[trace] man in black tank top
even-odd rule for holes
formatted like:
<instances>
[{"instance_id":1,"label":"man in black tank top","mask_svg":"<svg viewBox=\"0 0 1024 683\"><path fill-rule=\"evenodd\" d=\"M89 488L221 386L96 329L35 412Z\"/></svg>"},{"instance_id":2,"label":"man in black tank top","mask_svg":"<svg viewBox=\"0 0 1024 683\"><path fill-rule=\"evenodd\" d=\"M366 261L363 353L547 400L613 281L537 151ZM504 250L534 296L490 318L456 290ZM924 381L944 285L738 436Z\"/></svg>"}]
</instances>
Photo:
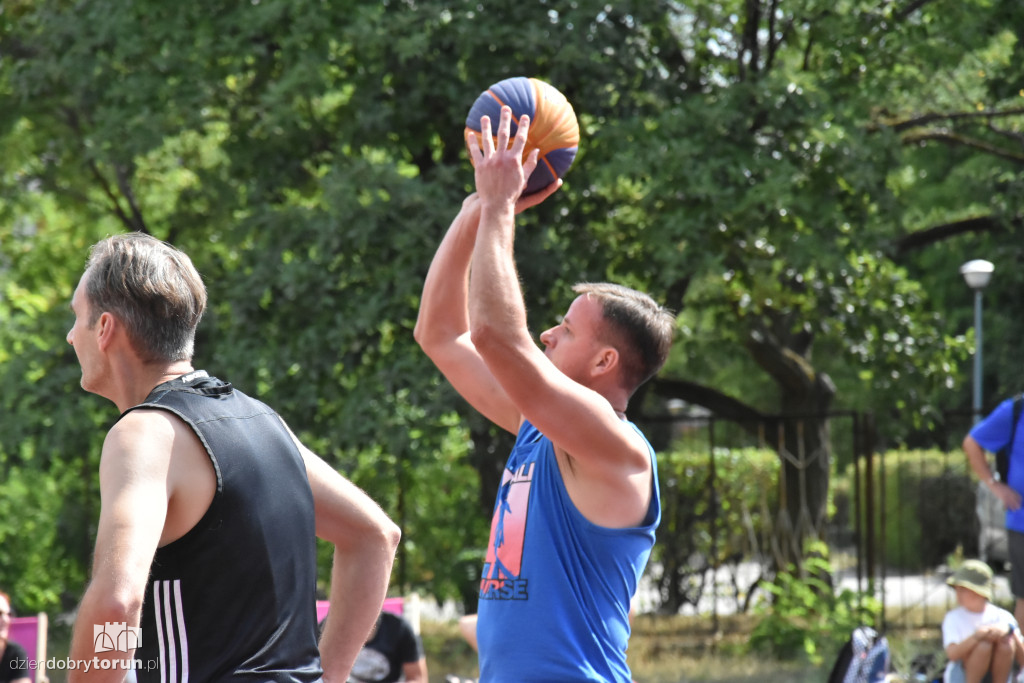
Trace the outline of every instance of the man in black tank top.
<instances>
[{"instance_id":1,"label":"man in black tank top","mask_svg":"<svg viewBox=\"0 0 1024 683\"><path fill-rule=\"evenodd\" d=\"M75 322L67 337L81 364L83 389L112 400L122 413L104 440L100 466L101 508L91 580L78 611L69 659L70 681L122 681L130 667L140 682L230 681L279 682L344 681L377 616L386 591L400 530L368 496L301 444L274 410L192 365L195 331L206 305L205 286L186 254L148 235L133 233L109 238L95 245L72 300ZM315 605L317 535L335 544L330 597L333 611L322 637L323 657L318 650Z\"/></svg>"}]
</instances>

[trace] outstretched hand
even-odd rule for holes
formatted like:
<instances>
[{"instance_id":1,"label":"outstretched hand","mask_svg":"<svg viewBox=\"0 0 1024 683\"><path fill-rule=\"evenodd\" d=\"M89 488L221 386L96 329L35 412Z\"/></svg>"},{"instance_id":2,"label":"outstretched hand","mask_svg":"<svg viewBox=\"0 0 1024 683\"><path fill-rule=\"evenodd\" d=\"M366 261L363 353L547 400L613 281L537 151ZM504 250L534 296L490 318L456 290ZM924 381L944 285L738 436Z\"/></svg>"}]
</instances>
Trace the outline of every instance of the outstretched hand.
<instances>
[{"instance_id":1,"label":"outstretched hand","mask_svg":"<svg viewBox=\"0 0 1024 683\"><path fill-rule=\"evenodd\" d=\"M525 115L520 118L515 137L509 145L512 112L508 106L502 106L496 137L492 133L490 116L481 117L481 131L478 138L474 133L467 133L467 148L474 165L477 191L482 201L508 202L514 205L516 214L540 203L561 186L561 180L557 180L538 192L525 196L521 195L528 180L538 163L539 150L533 149L523 160L523 151L526 146L530 122L529 117Z\"/></svg>"}]
</instances>

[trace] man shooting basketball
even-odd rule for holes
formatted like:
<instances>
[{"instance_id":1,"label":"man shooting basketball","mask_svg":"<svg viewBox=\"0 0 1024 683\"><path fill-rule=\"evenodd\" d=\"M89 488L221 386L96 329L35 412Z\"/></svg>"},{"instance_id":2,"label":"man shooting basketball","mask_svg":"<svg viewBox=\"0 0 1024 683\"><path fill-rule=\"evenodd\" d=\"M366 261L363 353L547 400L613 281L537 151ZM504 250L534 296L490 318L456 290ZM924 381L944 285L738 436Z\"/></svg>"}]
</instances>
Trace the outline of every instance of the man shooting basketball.
<instances>
[{"instance_id":1,"label":"man shooting basketball","mask_svg":"<svg viewBox=\"0 0 1024 683\"><path fill-rule=\"evenodd\" d=\"M654 452L644 436L624 417L628 401L636 389L662 367L671 343L674 317L645 294L613 284L579 284L574 289L578 295L561 322L540 335L541 351L530 336L513 254L515 214L537 204L557 190L560 180L534 195L520 195L537 161L536 151L522 161L530 121L524 116L509 149L511 111L503 106L495 144L488 116L481 119L480 143L472 136L468 148L474 160L477 192L467 197L438 249L426 278L415 338L456 390L489 420L518 436L504 473L480 586L477 635L482 681L631 681L625 653L629 632L629 605L652 548L660 511Z\"/></svg>"}]
</instances>

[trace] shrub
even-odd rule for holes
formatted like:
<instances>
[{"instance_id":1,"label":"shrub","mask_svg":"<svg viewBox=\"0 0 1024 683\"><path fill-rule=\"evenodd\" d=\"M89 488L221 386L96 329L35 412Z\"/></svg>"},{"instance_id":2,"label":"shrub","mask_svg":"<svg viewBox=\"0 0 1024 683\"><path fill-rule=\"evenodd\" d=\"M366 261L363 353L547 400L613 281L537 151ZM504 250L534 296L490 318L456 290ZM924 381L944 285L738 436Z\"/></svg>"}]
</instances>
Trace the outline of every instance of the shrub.
<instances>
[{"instance_id":1,"label":"shrub","mask_svg":"<svg viewBox=\"0 0 1024 683\"><path fill-rule=\"evenodd\" d=\"M868 516L866 486L860 486L860 511L861 529L871 518L879 534L884 535L884 563L890 567L914 571L941 564L949 554L961 548L970 555L977 552L978 525L975 510L975 486L966 469L966 463L962 454L915 450L911 451L893 451L873 456L871 464L874 481L873 515ZM854 470L852 464L834 481L833 492L837 510L850 512L844 521L852 528L854 523L853 484ZM864 476L865 462L860 464L860 477Z\"/></svg>"},{"instance_id":2,"label":"shrub","mask_svg":"<svg viewBox=\"0 0 1024 683\"><path fill-rule=\"evenodd\" d=\"M758 603L754 611L761 617L751 634L749 643L752 651L771 655L779 659L794 659L805 657L816 666L824 661L823 653L830 656L840 649L855 627L875 623L881 612L881 604L874 598L845 589L834 594L831 584L832 567L826 558L812 555L805 560L801 571L791 564L786 572L780 572L772 582L762 586L770 597ZM812 544L823 552L828 552L824 544Z\"/></svg>"},{"instance_id":3,"label":"shrub","mask_svg":"<svg viewBox=\"0 0 1024 683\"><path fill-rule=\"evenodd\" d=\"M705 571L760 556L762 541L771 528L771 517L777 506L778 455L772 450L752 448L720 449L709 455L706 450L673 450L660 454L658 462L662 504L662 520L653 557L658 582L664 612L676 612L685 604L696 605L703 595ZM747 587L736 586L737 602L745 602Z\"/></svg>"}]
</instances>

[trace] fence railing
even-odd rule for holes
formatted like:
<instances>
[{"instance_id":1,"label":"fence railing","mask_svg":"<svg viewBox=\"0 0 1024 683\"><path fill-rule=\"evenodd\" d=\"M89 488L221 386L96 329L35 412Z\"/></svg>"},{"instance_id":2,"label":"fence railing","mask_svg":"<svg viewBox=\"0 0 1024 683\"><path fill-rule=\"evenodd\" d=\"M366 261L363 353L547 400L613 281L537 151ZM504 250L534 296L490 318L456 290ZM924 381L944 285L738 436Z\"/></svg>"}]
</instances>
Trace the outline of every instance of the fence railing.
<instances>
[{"instance_id":1,"label":"fence railing","mask_svg":"<svg viewBox=\"0 0 1024 683\"><path fill-rule=\"evenodd\" d=\"M818 415L772 416L742 423L706 415L679 415L646 421L642 425L658 442L664 516L647 582L638 598L641 609L704 614L716 620L722 615L749 610L778 569L799 558L813 540L827 545L834 587L876 597L883 604L884 628L936 628L955 601L946 583L951 559L985 555L977 513L977 489L958 444L973 422L970 411L947 411L941 428L921 438L919 450L875 452L873 417L867 413L844 411ZM1004 577L997 578L997 599L1009 599ZM765 460L775 456L774 479L766 479ZM994 531L998 535L1002 520L997 518Z\"/></svg>"}]
</instances>

